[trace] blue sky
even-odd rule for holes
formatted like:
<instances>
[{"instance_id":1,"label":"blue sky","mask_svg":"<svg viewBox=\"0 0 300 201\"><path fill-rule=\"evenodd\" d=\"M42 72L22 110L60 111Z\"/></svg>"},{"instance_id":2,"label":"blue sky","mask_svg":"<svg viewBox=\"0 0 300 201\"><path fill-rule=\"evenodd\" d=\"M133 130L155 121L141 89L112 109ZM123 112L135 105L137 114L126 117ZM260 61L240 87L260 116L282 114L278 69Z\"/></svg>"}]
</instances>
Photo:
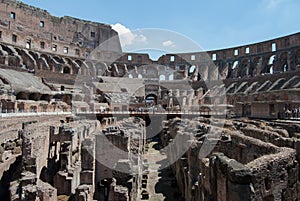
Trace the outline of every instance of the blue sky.
<instances>
[{"instance_id":1,"label":"blue sky","mask_svg":"<svg viewBox=\"0 0 300 201\"><path fill-rule=\"evenodd\" d=\"M212 0L208 1L196 0L190 0L183 1L175 0L171 1L161 0L142 1L138 0L114 1L92 0L22 0L23 2L46 10L52 14L58 16L62 16L66 15L84 19L94 21L115 25L117 24L121 30L132 30L148 28L161 28L179 33L194 41L204 49L209 50L225 48L262 41L282 36L300 31L300 0L294 0ZM172 45L172 41L165 40L165 45Z\"/></svg>"}]
</instances>

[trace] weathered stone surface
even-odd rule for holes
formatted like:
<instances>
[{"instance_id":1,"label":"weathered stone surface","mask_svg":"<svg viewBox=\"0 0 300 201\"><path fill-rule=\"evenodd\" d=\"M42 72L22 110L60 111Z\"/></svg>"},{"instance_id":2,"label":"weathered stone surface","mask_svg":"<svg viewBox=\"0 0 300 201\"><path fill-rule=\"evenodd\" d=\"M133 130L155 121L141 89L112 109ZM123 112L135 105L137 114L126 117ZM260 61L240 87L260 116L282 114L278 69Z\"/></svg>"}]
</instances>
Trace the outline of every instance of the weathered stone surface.
<instances>
[{"instance_id":1,"label":"weathered stone surface","mask_svg":"<svg viewBox=\"0 0 300 201\"><path fill-rule=\"evenodd\" d=\"M227 184L228 186L228 191L226 200L235 201L255 201L254 197L254 193L255 195L254 189L251 183L245 184L239 184L233 183L229 181Z\"/></svg>"},{"instance_id":2,"label":"weathered stone surface","mask_svg":"<svg viewBox=\"0 0 300 201\"><path fill-rule=\"evenodd\" d=\"M216 164L218 168L219 169L223 172L222 173L226 175L231 182L239 184L247 184L251 183L252 179L252 174L250 169L242 164L233 159L227 158L229 157L224 156L224 154L218 154L216 153L212 155L215 156L217 156L216 160Z\"/></svg>"},{"instance_id":3,"label":"weathered stone surface","mask_svg":"<svg viewBox=\"0 0 300 201\"><path fill-rule=\"evenodd\" d=\"M82 201L103 200L116 201L134 199L149 199L149 192L143 188L149 188L148 178L142 178L142 174L151 172L150 164L144 160L146 141L160 140L157 147L167 158L162 165L168 166L173 171L175 183L186 200L202 201L215 200L221 201L264 200L300 200L299 166L300 156L300 123L285 120L295 120L300 114L297 110L300 97L299 89L300 75L300 33L249 45L213 51L163 55L155 61L150 59L149 54L133 53L122 53L118 34L108 25L67 17L54 17L46 11L12 0L3 0L0 4L0 117L0 171L1 175L0 192L12 200L33 200L56 201L59 194L64 199ZM208 116L213 115L215 106L219 108L217 112L228 117L236 116L269 119L281 119L281 121L251 120L242 117L226 121L216 118L193 118L192 112L200 112ZM129 111L134 118L127 118L117 113L109 114L108 111ZM154 97L153 106L144 107L146 96ZM95 47L113 37L112 43L103 43L103 49L92 51ZM102 121L89 120L93 115ZM269 46L276 45L276 52ZM16 160L19 154L22 160ZM147 123L138 117L143 117Z\"/></svg>"}]
</instances>

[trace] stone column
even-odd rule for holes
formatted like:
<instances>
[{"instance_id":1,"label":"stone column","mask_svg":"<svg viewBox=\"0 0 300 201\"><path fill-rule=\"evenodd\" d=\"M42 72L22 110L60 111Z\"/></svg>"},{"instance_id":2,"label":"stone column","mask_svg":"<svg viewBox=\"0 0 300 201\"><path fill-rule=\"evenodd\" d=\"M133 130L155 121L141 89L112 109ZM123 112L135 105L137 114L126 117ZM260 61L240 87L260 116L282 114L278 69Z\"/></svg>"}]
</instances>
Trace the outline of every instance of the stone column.
<instances>
[{"instance_id":1,"label":"stone column","mask_svg":"<svg viewBox=\"0 0 300 201\"><path fill-rule=\"evenodd\" d=\"M82 142L81 149L81 167L82 169L80 175L80 185L85 184L94 186L94 177L95 161L94 163L95 157L94 155L95 151L95 144L93 140L91 139L86 139Z\"/></svg>"},{"instance_id":2,"label":"stone column","mask_svg":"<svg viewBox=\"0 0 300 201\"><path fill-rule=\"evenodd\" d=\"M287 71L292 71L296 69L295 64L295 59L294 61L295 55L293 50L289 50L291 51L288 51L287 65L288 65Z\"/></svg>"}]
</instances>

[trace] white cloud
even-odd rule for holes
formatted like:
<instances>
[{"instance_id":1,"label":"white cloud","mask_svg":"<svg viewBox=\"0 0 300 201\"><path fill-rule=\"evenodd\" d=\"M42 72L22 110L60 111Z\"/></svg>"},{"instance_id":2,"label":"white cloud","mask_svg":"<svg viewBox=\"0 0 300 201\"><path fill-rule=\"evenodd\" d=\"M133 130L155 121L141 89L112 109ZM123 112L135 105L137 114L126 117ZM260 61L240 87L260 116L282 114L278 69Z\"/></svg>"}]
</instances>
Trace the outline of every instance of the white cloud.
<instances>
[{"instance_id":1,"label":"white cloud","mask_svg":"<svg viewBox=\"0 0 300 201\"><path fill-rule=\"evenodd\" d=\"M135 43L147 43L147 37L141 34L135 33L137 32L132 32L130 29L119 23L115 23L117 24L111 25L114 30L118 32L120 39L120 40L122 47L123 47L134 44Z\"/></svg>"},{"instance_id":2,"label":"white cloud","mask_svg":"<svg viewBox=\"0 0 300 201\"><path fill-rule=\"evenodd\" d=\"M175 47L175 43L173 41L169 40L165 41L161 44L165 47Z\"/></svg>"}]
</instances>

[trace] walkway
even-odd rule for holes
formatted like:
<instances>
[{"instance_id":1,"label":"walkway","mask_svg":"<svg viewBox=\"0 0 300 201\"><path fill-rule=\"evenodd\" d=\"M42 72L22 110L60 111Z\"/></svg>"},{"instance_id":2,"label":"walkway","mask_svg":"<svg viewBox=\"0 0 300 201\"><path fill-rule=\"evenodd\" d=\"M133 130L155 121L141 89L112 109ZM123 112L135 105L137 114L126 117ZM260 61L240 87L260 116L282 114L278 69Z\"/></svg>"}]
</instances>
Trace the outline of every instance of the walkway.
<instances>
[{"instance_id":1,"label":"walkway","mask_svg":"<svg viewBox=\"0 0 300 201\"><path fill-rule=\"evenodd\" d=\"M149 145L148 153L144 154L144 158L148 160L149 168L149 173L148 177L147 188L146 189L149 194L149 200L152 201L180 201L180 196L178 193L179 191L176 186L173 185L176 184L174 175L173 175L171 170L168 168L160 170L160 163L165 160L167 159L166 155L161 154L158 149L158 143L156 142L150 142Z\"/></svg>"}]
</instances>

